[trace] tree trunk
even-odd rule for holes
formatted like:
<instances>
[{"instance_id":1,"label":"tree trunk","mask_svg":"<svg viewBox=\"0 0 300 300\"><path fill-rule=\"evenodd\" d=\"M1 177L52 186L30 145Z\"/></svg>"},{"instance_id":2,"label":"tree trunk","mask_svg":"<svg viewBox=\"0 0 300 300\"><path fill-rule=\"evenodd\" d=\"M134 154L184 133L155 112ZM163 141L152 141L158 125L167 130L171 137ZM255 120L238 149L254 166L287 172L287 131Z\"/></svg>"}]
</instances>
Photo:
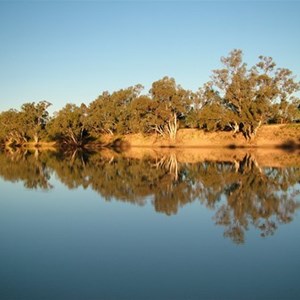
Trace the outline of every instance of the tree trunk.
<instances>
[{"instance_id":1,"label":"tree trunk","mask_svg":"<svg viewBox=\"0 0 300 300\"><path fill-rule=\"evenodd\" d=\"M252 135L255 136L256 136L257 132L257 131L261 125L262 121L261 120L256 124L254 126L254 123L251 127L252 131Z\"/></svg>"},{"instance_id":2,"label":"tree trunk","mask_svg":"<svg viewBox=\"0 0 300 300\"><path fill-rule=\"evenodd\" d=\"M34 135L34 140L35 144L38 144L39 140L38 134L36 132Z\"/></svg>"},{"instance_id":3,"label":"tree trunk","mask_svg":"<svg viewBox=\"0 0 300 300\"><path fill-rule=\"evenodd\" d=\"M171 119L172 120L169 120L166 126L166 130L171 140L175 140L176 138L178 128L177 115L178 114L174 113Z\"/></svg>"}]
</instances>

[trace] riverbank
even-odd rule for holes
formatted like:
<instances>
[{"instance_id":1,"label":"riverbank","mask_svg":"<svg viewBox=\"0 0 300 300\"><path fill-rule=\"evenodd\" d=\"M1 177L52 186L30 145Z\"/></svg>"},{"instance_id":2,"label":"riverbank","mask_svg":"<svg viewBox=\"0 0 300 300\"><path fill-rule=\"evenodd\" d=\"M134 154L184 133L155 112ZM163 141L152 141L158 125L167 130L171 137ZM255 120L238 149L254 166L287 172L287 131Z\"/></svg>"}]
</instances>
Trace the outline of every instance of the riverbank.
<instances>
[{"instance_id":1,"label":"riverbank","mask_svg":"<svg viewBox=\"0 0 300 300\"><path fill-rule=\"evenodd\" d=\"M115 142L133 147L170 147L183 148L204 147L237 148L275 148L279 147L288 148L295 148L300 147L300 124L290 124L286 125L265 125L260 127L255 137L251 140L246 140L241 133L234 135L230 132L205 132L204 130L192 129L179 129L175 140L171 140L165 137L158 135L129 134L122 136L103 135L100 139L103 144L111 145Z\"/></svg>"},{"instance_id":2,"label":"riverbank","mask_svg":"<svg viewBox=\"0 0 300 300\"><path fill-rule=\"evenodd\" d=\"M300 124L287 124L283 125L265 125L260 127L255 137L251 140L246 140L241 132L235 135L231 132L226 132L222 131L216 132L207 132L197 129L182 129L178 130L176 139L172 140L167 137L155 134L147 135L140 134L117 135L105 134L100 136L98 140L86 144L84 148L92 150L96 150L104 148L119 148L123 150L134 147L138 148L142 147L147 148L226 148L234 149L239 148L269 148L292 149L300 149ZM18 147L25 149L56 150L62 147L58 143L41 141L40 143L30 142L25 143Z\"/></svg>"}]
</instances>

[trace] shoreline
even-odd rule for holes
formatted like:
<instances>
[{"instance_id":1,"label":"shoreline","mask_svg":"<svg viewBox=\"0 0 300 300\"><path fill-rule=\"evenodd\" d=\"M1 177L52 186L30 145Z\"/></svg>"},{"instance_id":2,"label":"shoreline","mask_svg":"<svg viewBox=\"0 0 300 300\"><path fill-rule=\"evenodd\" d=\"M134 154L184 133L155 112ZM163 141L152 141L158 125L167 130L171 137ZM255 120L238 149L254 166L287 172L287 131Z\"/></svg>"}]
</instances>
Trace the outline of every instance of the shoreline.
<instances>
[{"instance_id":1,"label":"shoreline","mask_svg":"<svg viewBox=\"0 0 300 300\"><path fill-rule=\"evenodd\" d=\"M146 146L136 147L133 146L123 150L113 148L103 147L87 152L94 155L99 155L107 161L112 161L119 158L136 159L140 160L147 159L151 159L155 161L159 161L162 159L175 159L176 162L192 164L210 161L211 162L235 163L241 161L247 157L251 157L260 167L276 167L280 168L289 166L300 167L300 148L296 149L283 149L272 147L233 148L219 147L150 147ZM33 155L38 155L38 153L55 152L59 152L59 148L47 147L32 147L28 148L18 148L15 150L7 148L6 150L7 154L15 155L15 154L29 151ZM80 157L85 150L77 152L78 149L73 149L73 151L66 151L66 159L77 156Z\"/></svg>"},{"instance_id":2,"label":"shoreline","mask_svg":"<svg viewBox=\"0 0 300 300\"><path fill-rule=\"evenodd\" d=\"M265 125L260 128L256 136L251 140L246 140L241 133L234 135L230 132L205 132L204 130L194 129L179 129L175 140L171 140L165 137L159 136L154 134L150 135L137 134L133 134L114 136L106 134L101 136L100 140L102 143L107 145L122 144L129 147L172 148L228 148L232 149L245 148L251 149L260 148L281 148L285 149L296 148L300 148L300 124L294 124L290 125Z\"/></svg>"},{"instance_id":3,"label":"shoreline","mask_svg":"<svg viewBox=\"0 0 300 300\"><path fill-rule=\"evenodd\" d=\"M94 150L106 148L117 148L123 150L130 148L145 148L162 149L166 148L187 149L249 149L270 149L274 148L279 149L300 149L300 124L290 124L286 125L262 125L257 134L252 140L246 140L241 133L234 135L230 132L207 132L197 129L179 129L177 135L176 139L172 140L168 138L154 134L144 135L139 133L135 134L117 135L104 134L98 137L96 141L87 143L81 149ZM60 144L54 141L41 141L39 142L27 142L21 145L14 147L23 149L58 150L62 148ZM7 145L1 145L5 148L14 148ZM70 148L79 148L70 144Z\"/></svg>"}]
</instances>

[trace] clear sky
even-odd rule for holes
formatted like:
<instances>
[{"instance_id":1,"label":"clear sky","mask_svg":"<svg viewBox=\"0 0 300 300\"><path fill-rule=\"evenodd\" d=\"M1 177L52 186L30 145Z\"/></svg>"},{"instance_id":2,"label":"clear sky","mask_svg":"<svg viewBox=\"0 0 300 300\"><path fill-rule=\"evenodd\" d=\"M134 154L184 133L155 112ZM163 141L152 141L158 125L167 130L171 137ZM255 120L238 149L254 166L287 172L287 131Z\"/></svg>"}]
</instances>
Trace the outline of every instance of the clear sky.
<instances>
[{"instance_id":1,"label":"clear sky","mask_svg":"<svg viewBox=\"0 0 300 300\"><path fill-rule=\"evenodd\" d=\"M146 1L30 1L0 1L0 111L15 108L19 109L22 103L44 100L50 101L53 105L52 111L57 110L69 102L79 104L83 102L87 104L92 101L105 90L113 91L140 83L144 85L147 92L152 82L166 76L174 77L184 88L196 90L209 79L212 70L220 67L220 57L225 56L234 48L242 49L246 63L253 66L259 55L272 56L279 67L288 67L300 79L300 2L276 1Z\"/></svg>"}]
</instances>

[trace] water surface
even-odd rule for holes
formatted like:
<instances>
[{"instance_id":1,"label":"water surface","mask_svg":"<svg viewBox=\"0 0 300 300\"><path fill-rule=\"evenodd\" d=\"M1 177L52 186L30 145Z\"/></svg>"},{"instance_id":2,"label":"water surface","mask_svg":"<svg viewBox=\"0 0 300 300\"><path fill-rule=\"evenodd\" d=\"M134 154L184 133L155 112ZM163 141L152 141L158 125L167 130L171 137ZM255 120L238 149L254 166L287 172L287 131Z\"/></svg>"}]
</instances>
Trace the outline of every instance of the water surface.
<instances>
[{"instance_id":1,"label":"water surface","mask_svg":"<svg viewBox=\"0 0 300 300\"><path fill-rule=\"evenodd\" d=\"M262 155L255 153L233 151L228 154L223 153L207 155L200 149L191 153L159 151L152 153L117 153L109 151L91 154L81 152L59 153L20 151L0 153L0 221L1 248L0 293L2 299L300 299L300 289L298 281L300 273L299 205L300 177L299 153L279 153Z\"/></svg>"}]
</instances>

